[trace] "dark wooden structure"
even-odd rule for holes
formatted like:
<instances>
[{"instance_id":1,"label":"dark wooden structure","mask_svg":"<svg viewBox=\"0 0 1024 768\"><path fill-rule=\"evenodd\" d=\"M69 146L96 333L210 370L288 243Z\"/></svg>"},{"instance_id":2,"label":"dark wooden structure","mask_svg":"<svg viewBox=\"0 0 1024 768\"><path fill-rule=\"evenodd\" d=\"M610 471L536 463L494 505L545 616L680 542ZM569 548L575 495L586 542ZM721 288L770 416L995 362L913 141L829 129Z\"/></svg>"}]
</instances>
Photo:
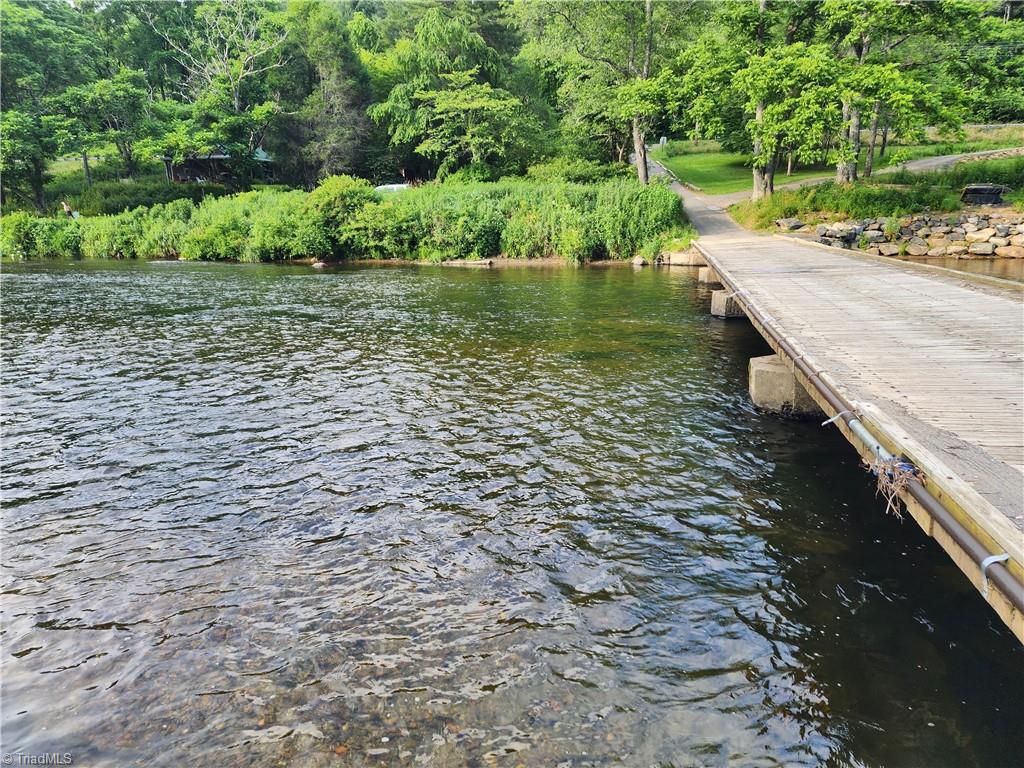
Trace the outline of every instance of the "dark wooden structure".
<instances>
[{"instance_id":1,"label":"dark wooden structure","mask_svg":"<svg viewBox=\"0 0 1024 768\"><path fill-rule=\"evenodd\" d=\"M166 176L169 181L183 183L225 183L230 181L232 176L228 162L231 155L221 150L217 150L205 155L190 155L181 162L175 163L172 157L166 156L162 158L164 163ZM273 162L271 157L262 149L257 149L253 159L258 163L268 166Z\"/></svg>"}]
</instances>

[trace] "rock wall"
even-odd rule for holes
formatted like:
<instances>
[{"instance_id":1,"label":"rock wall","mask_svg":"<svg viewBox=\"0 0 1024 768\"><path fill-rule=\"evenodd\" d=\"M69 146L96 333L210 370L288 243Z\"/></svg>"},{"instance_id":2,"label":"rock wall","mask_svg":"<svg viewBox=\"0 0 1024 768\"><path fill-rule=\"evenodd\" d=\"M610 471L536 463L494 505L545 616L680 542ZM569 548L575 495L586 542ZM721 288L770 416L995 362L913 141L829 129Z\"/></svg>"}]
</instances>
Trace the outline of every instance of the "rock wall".
<instances>
[{"instance_id":1,"label":"rock wall","mask_svg":"<svg viewBox=\"0 0 1024 768\"><path fill-rule=\"evenodd\" d=\"M819 224L812 228L795 219L780 219L775 223L779 229L812 238L818 242L837 247L863 250L876 255L893 256L979 258L1024 258L1024 214L990 212L986 213L965 213L943 216L921 214L896 218L886 217Z\"/></svg>"}]
</instances>

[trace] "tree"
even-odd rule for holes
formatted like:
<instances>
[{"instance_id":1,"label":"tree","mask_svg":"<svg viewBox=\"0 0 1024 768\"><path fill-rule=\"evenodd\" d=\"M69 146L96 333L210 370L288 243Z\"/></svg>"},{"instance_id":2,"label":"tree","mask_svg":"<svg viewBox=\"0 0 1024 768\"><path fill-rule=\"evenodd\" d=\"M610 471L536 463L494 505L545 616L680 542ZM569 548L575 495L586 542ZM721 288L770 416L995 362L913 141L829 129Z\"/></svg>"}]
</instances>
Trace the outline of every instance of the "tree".
<instances>
[{"instance_id":1,"label":"tree","mask_svg":"<svg viewBox=\"0 0 1024 768\"><path fill-rule=\"evenodd\" d=\"M736 85L746 98L745 108L749 119L747 127L752 139L752 166L763 169L762 188L758 189L755 182L755 197L773 192L775 168L783 150L791 151L798 160L811 161L820 150L821 137L838 124L840 115L837 104L838 79L834 61L827 46L795 43L790 45L770 48L760 55L752 57L736 77Z\"/></svg>"},{"instance_id":2,"label":"tree","mask_svg":"<svg viewBox=\"0 0 1024 768\"><path fill-rule=\"evenodd\" d=\"M836 182L849 182L857 179L857 162L861 148L862 115L866 109L882 112L882 94L872 92L870 87L884 84L890 93L906 90L915 83L909 79L897 85L896 81L902 73L910 79L912 71L922 64L902 55L907 45L922 39L928 39L928 46L933 52L944 40L975 36L985 4L958 0L941 0L931 3L909 3L890 0L823 0L820 7L824 31L833 41L838 64L846 74L841 86L842 123L836 155ZM894 63L895 68L865 73L866 68L883 67ZM948 112L943 118L948 122L953 114Z\"/></svg>"},{"instance_id":3,"label":"tree","mask_svg":"<svg viewBox=\"0 0 1024 768\"><path fill-rule=\"evenodd\" d=\"M488 83L476 82L477 69L440 75L445 87L439 89L418 91L413 96L424 118L423 139L416 148L416 152L440 162L438 174L442 177L463 166L474 165L495 167L511 154L528 146L529 120L519 99L506 91L494 88Z\"/></svg>"},{"instance_id":4,"label":"tree","mask_svg":"<svg viewBox=\"0 0 1024 768\"><path fill-rule=\"evenodd\" d=\"M197 93L223 88L229 93L233 112L241 113L251 99L247 97L246 88L257 78L284 64L281 50L287 38L287 33L271 5L259 0L224 0L220 2L206 2L196 6L194 22L180 29L183 40L161 26L162 20L145 10L151 27L174 50L177 61L186 72L190 86Z\"/></svg>"},{"instance_id":5,"label":"tree","mask_svg":"<svg viewBox=\"0 0 1024 768\"><path fill-rule=\"evenodd\" d=\"M0 14L3 18L3 45L0 49L0 111L3 121L3 152L1 172L4 192L29 201L42 213L46 207L45 191L46 167L71 136L68 125L53 109L53 98L69 86L85 81L93 75L92 64L97 59L97 51L91 40L83 34L73 9L62 2L18 3L5 0L0 5Z\"/></svg>"},{"instance_id":6,"label":"tree","mask_svg":"<svg viewBox=\"0 0 1024 768\"><path fill-rule=\"evenodd\" d=\"M156 132L157 124L152 120L149 108L149 95L142 72L121 69L114 77L95 81L87 85L68 88L59 99L60 109L78 124L79 144L83 152L108 142L114 144L128 174L133 177L137 169L137 155L135 149L137 142Z\"/></svg>"},{"instance_id":7,"label":"tree","mask_svg":"<svg viewBox=\"0 0 1024 768\"><path fill-rule=\"evenodd\" d=\"M657 0L628 0L594 3L587 0L520 0L515 4L521 25L534 39L543 44L553 58L569 55L611 77L619 95L631 104L628 117L638 178L645 184L648 179L646 136L658 113L657 106L637 94L649 92L635 84L653 78L665 62L687 39L682 26L702 6L698 3Z\"/></svg>"},{"instance_id":8,"label":"tree","mask_svg":"<svg viewBox=\"0 0 1024 768\"><path fill-rule=\"evenodd\" d=\"M416 25L411 38L403 40L391 50L375 58L387 58L394 82L383 101L368 108L370 117L385 127L390 137L390 144L403 156L402 174L410 174L410 156L427 138L436 99L423 99L416 95L436 93L463 81L458 78L453 80L447 77L459 73L472 73L471 77L479 84L489 84L498 75L497 54L471 26L471 21L467 16L439 8L430 8ZM436 173L442 157L434 150L440 145L428 142L427 147L435 166L430 171Z\"/></svg>"},{"instance_id":9,"label":"tree","mask_svg":"<svg viewBox=\"0 0 1024 768\"><path fill-rule=\"evenodd\" d=\"M371 144L380 142L365 112L370 99L369 80L356 51L350 41L351 27L338 6L321 3L304 2L289 4L284 19L288 40L284 49L285 65L269 74L269 89L281 101L283 112L279 126L267 147L276 156L278 173L309 188L326 176L365 171L364 160Z\"/></svg>"},{"instance_id":10,"label":"tree","mask_svg":"<svg viewBox=\"0 0 1024 768\"><path fill-rule=\"evenodd\" d=\"M234 184L245 187L253 178L259 165L256 155L270 127L282 112L280 105L268 97L268 74L284 65L283 47L288 35L275 6L256 0L226 0L222 2L206 2L195 7L193 21L168 30L161 28L156 17L147 8L142 11L155 32L168 43L185 73L192 100L186 115L179 119L156 146L177 161L191 154L208 154L215 151L225 152Z\"/></svg>"}]
</instances>

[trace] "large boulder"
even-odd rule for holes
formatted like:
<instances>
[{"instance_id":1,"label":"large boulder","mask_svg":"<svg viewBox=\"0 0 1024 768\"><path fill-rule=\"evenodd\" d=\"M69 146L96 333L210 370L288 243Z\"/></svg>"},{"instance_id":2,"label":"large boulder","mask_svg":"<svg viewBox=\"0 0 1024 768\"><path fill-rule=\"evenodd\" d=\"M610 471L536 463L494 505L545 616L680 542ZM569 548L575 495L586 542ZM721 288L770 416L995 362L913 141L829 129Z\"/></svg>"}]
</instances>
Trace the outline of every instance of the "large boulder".
<instances>
[{"instance_id":1,"label":"large boulder","mask_svg":"<svg viewBox=\"0 0 1024 768\"><path fill-rule=\"evenodd\" d=\"M992 237L996 235L996 230L993 228L986 228L973 231L967 231L965 238L968 243L979 243L987 241Z\"/></svg>"},{"instance_id":2,"label":"large boulder","mask_svg":"<svg viewBox=\"0 0 1024 768\"><path fill-rule=\"evenodd\" d=\"M950 256L954 256L958 257L967 253L968 249L966 245L952 245L947 247L946 254Z\"/></svg>"},{"instance_id":3,"label":"large boulder","mask_svg":"<svg viewBox=\"0 0 1024 768\"><path fill-rule=\"evenodd\" d=\"M1008 245L995 248L995 255L1007 258L1020 258L1024 259L1024 246L1014 245Z\"/></svg>"},{"instance_id":4,"label":"large boulder","mask_svg":"<svg viewBox=\"0 0 1024 768\"><path fill-rule=\"evenodd\" d=\"M1018 234L1010 238L1010 245L1017 246L1024 246L1024 233Z\"/></svg>"},{"instance_id":5,"label":"large boulder","mask_svg":"<svg viewBox=\"0 0 1024 768\"><path fill-rule=\"evenodd\" d=\"M869 244L878 243L884 241L886 238L884 233L878 230L865 230L862 234L863 239Z\"/></svg>"},{"instance_id":6,"label":"large boulder","mask_svg":"<svg viewBox=\"0 0 1024 768\"><path fill-rule=\"evenodd\" d=\"M899 254L900 250L898 245L891 243L880 243L878 247L879 253L884 256L894 256Z\"/></svg>"},{"instance_id":7,"label":"large boulder","mask_svg":"<svg viewBox=\"0 0 1024 768\"><path fill-rule=\"evenodd\" d=\"M968 253L973 255L986 256L994 255L993 254L995 250L995 246L987 242L975 242L968 246Z\"/></svg>"},{"instance_id":8,"label":"large boulder","mask_svg":"<svg viewBox=\"0 0 1024 768\"><path fill-rule=\"evenodd\" d=\"M799 218L783 218L775 221L776 226L781 230L790 231L794 231L802 228L804 224Z\"/></svg>"},{"instance_id":9,"label":"large boulder","mask_svg":"<svg viewBox=\"0 0 1024 768\"><path fill-rule=\"evenodd\" d=\"M988 241L996 247L1001 247L1009 245L1010 243L1008 238L996 236L991 238Z\"/></svg>"},{"instance_id":10,"label":"large boulder","mask_svg":"<svg viewBox=\"0 0 1024 768\"><path fill-rule=\"evenodd\" d=\"M926 255L928 252L928 247L925 245L919 245L915 243L911 243L906 246L905 253L910 256L917 257Z\"/></svg>"},{"instance_id":11,"label":"large boulder","mask_svg":"<svg viewBox=\"0 0 1024 768\"><path fill-rule=\"evenodd\" d=\"M938 257L945 256L947 248L944 246L931 247L927 252L927 256L932 257Z\"/></svg>"}]
</instances>

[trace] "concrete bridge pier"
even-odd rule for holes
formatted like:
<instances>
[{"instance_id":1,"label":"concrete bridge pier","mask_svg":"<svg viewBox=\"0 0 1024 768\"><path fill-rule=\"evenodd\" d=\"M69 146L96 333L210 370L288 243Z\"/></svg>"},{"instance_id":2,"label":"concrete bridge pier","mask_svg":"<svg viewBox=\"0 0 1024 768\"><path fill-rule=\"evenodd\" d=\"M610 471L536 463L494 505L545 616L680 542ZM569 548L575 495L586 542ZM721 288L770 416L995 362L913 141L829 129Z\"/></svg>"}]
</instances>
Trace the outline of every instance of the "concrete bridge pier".
<instances>
[{"instance_id":1,"label":"concrete bridge pier","mask_svg":"<svg viewBox=\"0 0 1024 768\"><path fill-rule=\"evenodd\" d=\"M793 372L777 354L752 358L749 362L749 393L754 405L760 409L787 417L806 418L822 416L822 411L800 383Z\"/></svg>"},{"instance_id":2,"label":"concrete bridge pier","mask_svg":"<svg viewBox=\"0 0 1024 768\"><path fill-rule=\"evenodd\" d=\"M707 263L703 255L696 248L692 248L681 252L669 252L661 254L661 260L664 264L676 266L684 266L697 267L706 266Z\"/></svg>"},{"instance_id":3,"label":"concrete bridge pier","mask_svg":"<svg viewBox=\"0 0 1024 768\"><path fill-rule=\"evenodd\" d=\"M734 293L728 290L714 290L712 293L710 313L714 316L720 318L735 318L733 317L745 318L746 316L740 304L734 297Z\"/></svg>"},{"instance_id":4,"label":"concrete bridge pier","mask_svg":"<svg viewBox=\"0 0 1024 768\"><path fill-rule=\"evenodd\" d=\"M719 277L712 267L707 266L698 268L698 282L702 284L720 285L721 281Z\"/></svg>"}]
</instances>

